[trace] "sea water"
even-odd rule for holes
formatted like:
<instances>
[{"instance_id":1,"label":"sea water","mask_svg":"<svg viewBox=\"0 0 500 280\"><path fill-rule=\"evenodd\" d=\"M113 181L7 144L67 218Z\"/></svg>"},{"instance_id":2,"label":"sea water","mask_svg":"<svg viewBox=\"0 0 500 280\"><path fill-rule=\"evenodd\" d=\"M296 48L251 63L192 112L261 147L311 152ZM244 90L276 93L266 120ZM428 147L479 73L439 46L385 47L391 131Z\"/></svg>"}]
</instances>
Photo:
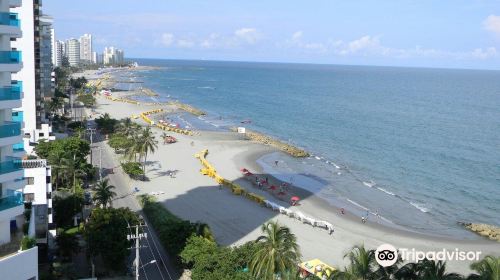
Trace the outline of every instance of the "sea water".
<instances>
[{"instance_id":1,"label":"sea water","mask_svg":"<svg viewBox=\"0 0 500 280\"><path fill-rule=\"evenodd\" d=\"M428 233L474 238L456 224L459 220L500 225L500 71L321 65L167 60L137 60L142 65L159 66L163 68L135 73L137 79L160 94L158 100L179 100L206 111L209 115L198 118L186 114L178 116L194 127L204 123L203 129L224 129L231 126L243 126L269 134L310 151L312 156L308 158L296 159L277 153L266 155L258 161L266 171L282 179L309 190L337 206L346 208L358 215L379 213L387 222ZM130 87L138 84L123 85Z\"/></svg>"}]
</instances>

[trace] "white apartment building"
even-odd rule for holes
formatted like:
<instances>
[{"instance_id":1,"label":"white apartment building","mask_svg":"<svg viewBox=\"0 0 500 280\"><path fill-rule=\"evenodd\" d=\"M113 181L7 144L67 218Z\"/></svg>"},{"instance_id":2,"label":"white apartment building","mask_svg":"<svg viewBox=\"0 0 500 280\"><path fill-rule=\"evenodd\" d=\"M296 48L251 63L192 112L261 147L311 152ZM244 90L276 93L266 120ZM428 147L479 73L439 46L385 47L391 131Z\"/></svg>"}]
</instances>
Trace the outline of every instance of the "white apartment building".
<instances>
[{"instance_id":1,"label":"white apartment building","mask_svg":"<svg viewBox=\"0 0 500 280\"><path fill-rule=\"evenodd\" d=\"M81 36L79 40L80 44L80 62L84 64L88 64L92 62L92 50L93 52L92 45L92 35L90 34L85 34Z\"/></svg>"},{"instance_id":2,"label":"white apartment building","mask_svg":"<svg viewBox=\"0 0 500 280\"><path fill-rule=\"evenodd\" d=\"M0 274L2 279L38 279L38 247L23 251L20 251L19 229L22 228L24 207L22 191L25 185L24 173L20 159L14 157L14 145L22 143L22 115L13 116L13 109L22 106L23 85L12 79L12 74L21 70L23 66L20 51L11 45L11 40L18 40L21 36L21 26L18 14L13 12L10 8L21 9L21 0L0 0ZM34 6L30 6L32 11Z\"/></svg>"},{"instance_id":3,"label":"white apartment building","mask_svg":"<svg viewBox=\"0 0 500 280\"><path fill-rule=\"evenodd\" d=\"M48 240L48 233L49 229L53 229L52 200L51 170L51 166L48 165L45 159L36 159L32 160L22 160L22 166L24 170L24 176L26 181L26 185L24 189L24 202L32 202L32 211L34 212L35 224L35 237L37 241L37 244L46 244Z\"/></svg>"},{"instance_id":4,"label":"white apartment building","mask_svg":"<svg viewBox=\"0 0 500 280\"><path fill-rule=\"evenodd\" d=\"M114 47L107 47L104 49L103 58L103 63L107 65L116 65L123 64L124 62L124 54L123 50L118 49Z\"/></svg>"},{"instance_id":5,"label":"white apartment building","mask_svg":"<svg viewBox=\"0 0 500 280\"><path fill-rule=\"evenodd\" d=\"M62 65L63 58L65 55L65 41L55 40L53 36L53 45L52 49L53 55L53 65L56 67L61 67Z\"/></svg>"},{"instance_id":6,"label":"white apartment building","mask_svg":"<svg viewBox=\"0 0 500 280\"><path fill-rule=\"evenodd\" d=\"M76 39L72 38L66 41L66 51L68 59L70 66L79 66L80 64L80 42Z\"/></svg>"},{"instance_id":7,"label":"white apartment building","mask_svg":"<svg viewBox=\"0 0 500 280\"><path fill-rule=\"evenodd\" d=\"M52 80L51 46L52 38L51 36L52 18L45 16L40 16L40 5L37 0L23 0L23 7L12 9L17 13L21 21L20 25L23 32L22 37L12 42L12 46L23 52L23 68L18 72L13 74L13 78L22 86L24 94L22 100L22 105L13 112L14 119L24 122L23 135L23 143L15 146L15 151L19 153L25 151L29 154L32 153L34 145L40 140L54 140L55 138L52 134L52 127L46 124L45 114L43 106L45 101L53 95L54 86ZM36 28L39 32L34 32Z\"/></svg>"}]
</instances>

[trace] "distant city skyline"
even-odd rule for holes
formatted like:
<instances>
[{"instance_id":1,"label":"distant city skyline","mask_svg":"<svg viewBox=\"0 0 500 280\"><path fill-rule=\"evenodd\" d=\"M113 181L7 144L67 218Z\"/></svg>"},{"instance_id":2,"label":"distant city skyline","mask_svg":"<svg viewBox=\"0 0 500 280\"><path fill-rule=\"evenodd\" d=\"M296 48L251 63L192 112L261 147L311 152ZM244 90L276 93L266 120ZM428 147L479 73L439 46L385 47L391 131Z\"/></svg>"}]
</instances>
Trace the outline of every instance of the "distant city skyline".
<instances>
[{"instance_id":1,"label":"distant city skyline","mask_svg":"<svg viewBox=\"0 0 500 280\"><path fill-rule=\"evenodd\" d=\"M109 0L104 2L95 0L71 3L60 0L44 1L44 12L53 16L57 39L66 39L88 33L93 35L94 49L101 51L107 46L120 46L127 53L127 57L142 58L191 59L286 62L365 65L493 69L500 69L500 0L478 0L412 1L408 0L385 2L359 1L355 2L327 1L304 2L300 1L258 1L238 3L226 0L206 2L195 0L178 2L150 1L146 2Z\"/></svg>"}]
</instances>

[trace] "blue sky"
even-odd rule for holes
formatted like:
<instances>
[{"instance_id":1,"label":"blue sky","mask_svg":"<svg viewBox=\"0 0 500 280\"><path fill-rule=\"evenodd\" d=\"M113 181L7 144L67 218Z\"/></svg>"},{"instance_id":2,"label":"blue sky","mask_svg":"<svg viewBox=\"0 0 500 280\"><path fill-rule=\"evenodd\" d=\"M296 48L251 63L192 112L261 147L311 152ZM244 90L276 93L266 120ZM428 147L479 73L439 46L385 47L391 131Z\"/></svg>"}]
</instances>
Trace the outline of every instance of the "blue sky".
<instances>
[{"instance_id":1,"label":"blue sky","mask_svg":"<svg viewBox=\"0 0 500 280\"><path fill-rule=\"evenodd\" d=\"M378 0L308 0L254 0L250 1L220 0L187 0L177 1L155 0L90 0L82 1L48 0L43 2L43 12L54 16L57 39L66 39L90 32L94 37L94 48L101 53L104 46L114 46L124 49L126 57L157 58L293 62L372 65L496 69L500 69L500 0Z\"/></svg>"}]
</instances>

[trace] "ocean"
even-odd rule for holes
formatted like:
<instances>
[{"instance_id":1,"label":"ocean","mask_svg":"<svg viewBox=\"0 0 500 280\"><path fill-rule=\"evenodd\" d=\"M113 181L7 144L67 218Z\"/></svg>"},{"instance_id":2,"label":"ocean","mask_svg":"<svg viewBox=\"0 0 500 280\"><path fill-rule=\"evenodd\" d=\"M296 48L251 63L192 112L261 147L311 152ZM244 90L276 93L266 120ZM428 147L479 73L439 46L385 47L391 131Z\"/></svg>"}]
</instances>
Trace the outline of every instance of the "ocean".
<instances>
[{"instance_id":1,"label":"ocean","mask_svg":"<svg viewBox=\"0 0 500 280\"><path fill-rule=\"evenodd\" d=\"M472 234L462 229L456 222L462 221L500 225L500 71L406 68L358 66L261 63L162 60L137 60L140 65L161 66L162 69L136 72L132 78L140 81L160 94L159 100L178 100L206 111L209 115L198 118L184 114L176 116L181 124L199 129L224 130L232 126L242 126L271 135L305 149L313 154L310 158L295 159L276 152L258 160L266 172L313 192L331 203L360 215L367 212L380 214L386 222L420 232L463 238L476 238ZM120 84L127 88L139 84ZM274 167L275 159L281 163Z\"/></svg>"}]
</instances>

